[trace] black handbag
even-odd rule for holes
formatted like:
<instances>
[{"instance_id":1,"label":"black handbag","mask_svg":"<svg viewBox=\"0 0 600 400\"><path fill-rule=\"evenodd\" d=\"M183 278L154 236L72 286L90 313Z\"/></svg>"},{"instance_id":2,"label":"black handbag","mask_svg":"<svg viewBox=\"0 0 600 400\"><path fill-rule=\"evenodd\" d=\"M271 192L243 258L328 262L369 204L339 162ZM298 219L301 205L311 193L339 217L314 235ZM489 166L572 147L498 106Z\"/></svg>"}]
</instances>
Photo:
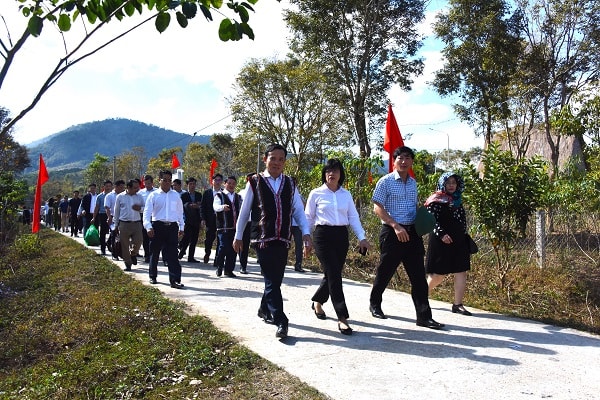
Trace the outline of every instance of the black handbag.
<instances>
[{"instance_id":1,"label":"black handbag","mask_svg":"<svg viewBox=\"0 0 600 400\"><path fill-rule=\"evenodd\" d=\"M475 254L477 253L479 249L477 244L472 238L469 234L466 234L467 244L469 251L470 254Z\"/></svg>"}]
</instances>

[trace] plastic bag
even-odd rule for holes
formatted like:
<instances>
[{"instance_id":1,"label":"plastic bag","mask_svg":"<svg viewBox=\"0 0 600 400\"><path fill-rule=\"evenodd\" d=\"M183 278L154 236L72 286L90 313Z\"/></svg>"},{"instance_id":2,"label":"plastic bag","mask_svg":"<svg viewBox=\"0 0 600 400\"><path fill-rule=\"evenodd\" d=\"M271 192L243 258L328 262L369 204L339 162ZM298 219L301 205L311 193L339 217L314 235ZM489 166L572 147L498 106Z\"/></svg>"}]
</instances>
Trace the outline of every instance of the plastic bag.
<instances>
[{"instance_id":1,"label":"plastic bag","mask_svg":"<svg viewBox=\"0 0 600 400\"><path fill-rule=\"evenodd\" d=\"M92 224L87 230L85 234L84 239L85 243L89 246L98 246L100 243L99 233L98 230L94 224Z\"/></svg>"}]
</instances>

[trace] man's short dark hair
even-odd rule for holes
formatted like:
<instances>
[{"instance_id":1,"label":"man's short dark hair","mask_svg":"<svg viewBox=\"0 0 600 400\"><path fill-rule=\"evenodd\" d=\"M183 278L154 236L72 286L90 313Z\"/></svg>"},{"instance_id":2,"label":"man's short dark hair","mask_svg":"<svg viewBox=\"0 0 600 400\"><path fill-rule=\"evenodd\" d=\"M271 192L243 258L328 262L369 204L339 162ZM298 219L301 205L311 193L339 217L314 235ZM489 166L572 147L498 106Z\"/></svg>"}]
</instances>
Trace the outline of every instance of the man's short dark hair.
<instances>
[{"instance_id":1,"label":"man's short dark hair","mask_svg":"<svg viewBox=\"0 0 600 400\"><path fill-rule=\"evenodd\" d=\"M237 178L235 176L231 175L227 177L227 180L230 180L231 179L235 181L236 182L237 182Z\"/></svg>"},{"instance_id":2,"label":"man's short dark hair","mask_svg":"<svg viewBox=\"0 0 600 400\"><path fill-rule=\"evenodd\" d=\"M165 176L172 177L172 172L169 170L161 170L159 173L159 179L163 179Z\"/></svg>"},{"instance_id":3,"label":"man's short dark hair","mask_svg":"<svg viewBox=\"0 0 600 400\"><path fill-rule=\"evenodd\" d=\"M135 186L133 185L137 182L139 185L139 179L135 178L137 179L131 179L127 182L126 186L129 188L131 188Z\"/></svg>"},{"instance_id":4,"label":"man's short dark hair","mask_svg":"<svg viewBox=\"0 0 600 400\"><path fill-rule=\"evenodd\" d=\"M98 186L94 183L92 183L88 185L88 189L90 187L96 187Z\"/></svg>"},{"instance_id":5,"label":"man's short dark hair","mask_svg":"<svg viewBox=\"0 0 600 400\"><path fill-rule=\"evenodd\" d=\"M212 180L215 180L217 178L221 178L222 181L223 179L223 175L219 173L217 173L212 176Z\"/></svg>"},{"instance_id":6,"label":"man's short dark hair","mask_svg":"<svg viewBox=\"0 0 600 400\"><path fill-rule=\"evenodd\" d=\"M177 178L173 180L174 185L175 184L177 184L181 185L182 183L180 179Z\"/></svg>"},{"instance_id":7,"label":"man's short dark hair","mask_svg":"<svg viewBox=\"0 0 600 400\"><path fill-rule=\"evenodd\" d=\"M190 177L186 180L186 184L190 184L188 183L192 182L196 183L197 181L194 177Z\"/></svg>"},{"instance_id":8,"label":"man's short dark hair","mask_svg":"<svg viewBox=\"0 0 600 400\"><path fill-rule=\"evenodd\" d=\"M282 150L284 153L285 157L287 157L287 152L286 148L279 144L273 143L269 145L268 145L265 151L264 156L264 157L268 157L269 153L270 153L276 150Z\"/></svg>"},{"instance_id":9,"label":"man's short dark hair","mask_svg":"<svg viewBox=\"0 0 600 400\"><path fill-rule=\"evenodd\" d=\"M115 182L115 186L124 185L125 185L125 181L123 180L118 180Z\"/></svg>"},{"instance_id":10,"label":"man's short dark hair","mask_svg":"<svg viewBox=\"0 0 600 400\"><path fill-rule=\"evenodd\" d=\"M406 146L400 146L394 151L393 156L394 159L403 154L410 156L410 158L414 159L415 157L415 155L412 149Z\"/></svg>"},{"instance_id":11,"label":"man's short dark hair","mask_svg":"<svg viewBox=\"0 0 600 400\"><path fill-rule=\"evenodd\" d=\"M150 175L145 175L144 177L144 181L149 180L153 181L153 177Z\"/></svg>"},{"instance_id":12,"label":"man's short dark hair","mask_svg":"<svg viewBox=\"0 0 600 400\"><path fill-rule=\"evenodd\" d=\"M110 180L105 180L103 183L103 185L110 184L112 185L112 181Z\"/></svg>"}]
</instances>

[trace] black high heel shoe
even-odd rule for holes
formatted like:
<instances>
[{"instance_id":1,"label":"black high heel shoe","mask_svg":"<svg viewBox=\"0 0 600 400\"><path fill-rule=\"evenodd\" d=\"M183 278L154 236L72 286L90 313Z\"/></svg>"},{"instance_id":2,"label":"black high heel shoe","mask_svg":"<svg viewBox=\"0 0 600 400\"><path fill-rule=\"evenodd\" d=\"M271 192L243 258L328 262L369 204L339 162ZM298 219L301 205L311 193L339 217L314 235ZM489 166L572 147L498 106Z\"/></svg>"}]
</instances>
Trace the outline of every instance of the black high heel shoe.
<instances>
[{"instance_id":1,"label":"black high heel shoe","mask_svg":"<svg viewBox=\"0 0 600 400\"><path fill-rule=\"evenodd\" d=\"M352 335L353 330L350 327L346 328L342 328L340 322L338 322L338 328L341 333L345 335Z\"/></svg>"},{"instance_id":2,"label":"black high heel shoe","mask_svg":"<svg viewBox=\"0 0 600 400\"><path fill-rule=\"evenodd\" d=\"M314 312L317 318L321 320L326 320L326 314L324 312L318 313L315 308L314 303L314 301L311 306L311 309L315 311Z\"/></svg>"},{"instance_id":3,"label":"black high heel shoe","mask_svg":"<svg viewBox=\"0 0 600 400\"><path fill-rule=\"evenodd\" d=\"M473 314L467 310L466 309L463 304L453 304L452 307L452 313L458 313L465 316L470 316Z\"/></svg>"}]
</instances>

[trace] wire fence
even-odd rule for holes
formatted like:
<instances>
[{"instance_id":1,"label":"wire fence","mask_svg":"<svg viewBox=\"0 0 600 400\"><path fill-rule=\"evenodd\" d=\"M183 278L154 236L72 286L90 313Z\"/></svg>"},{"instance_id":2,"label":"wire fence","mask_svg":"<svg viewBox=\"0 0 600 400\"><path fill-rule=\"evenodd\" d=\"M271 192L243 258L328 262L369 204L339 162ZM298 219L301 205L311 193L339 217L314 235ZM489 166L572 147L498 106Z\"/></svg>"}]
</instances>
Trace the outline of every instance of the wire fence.
<instances>
[{"instance_id":1,"label":"wire fence","mask_svg":"<svg viewBox=\"0 0 600 400\"><path fill-rule=\"evenodd\" d=\"M531 216L527 224L524 236L516 238L510 245L510 251L513 255L512 261L522 266L528 265L540 267L546 267L562 265L589 268L600 273L600 218L600 213L589 213L584 215L558 209L551 212L539 212ZM480 250L477 257L479 261L493 263L494 249L491 242L481 232L477 232L477 222L471 212L467 209L467 216L468 226ZM369 240L373 245L379 242L380 220L373 214L372 207L365 206L360 209L361 219ZM427 246L427 237L424 235L424 242Z\"/></svg>"},{"instance_id":2,"label":"wire fence","mask_svg":"<svg viewBox=\"0 0 600 400\"><path fill-rule=\"evenodd\" d=\"M592 268L600 266L600 213L589 213L584 215L559 209L550 212L540 211L531 216L528 222L524 236L516 238L510 245L511 252L522 255L519 262L532 264L542 268L559 264L575 263ZM489 240L476 232L472 235L481 249L492 251L493 247ZM467 210L469 226L476 226L477 222Z\"/></svg>"}]
</instances>

